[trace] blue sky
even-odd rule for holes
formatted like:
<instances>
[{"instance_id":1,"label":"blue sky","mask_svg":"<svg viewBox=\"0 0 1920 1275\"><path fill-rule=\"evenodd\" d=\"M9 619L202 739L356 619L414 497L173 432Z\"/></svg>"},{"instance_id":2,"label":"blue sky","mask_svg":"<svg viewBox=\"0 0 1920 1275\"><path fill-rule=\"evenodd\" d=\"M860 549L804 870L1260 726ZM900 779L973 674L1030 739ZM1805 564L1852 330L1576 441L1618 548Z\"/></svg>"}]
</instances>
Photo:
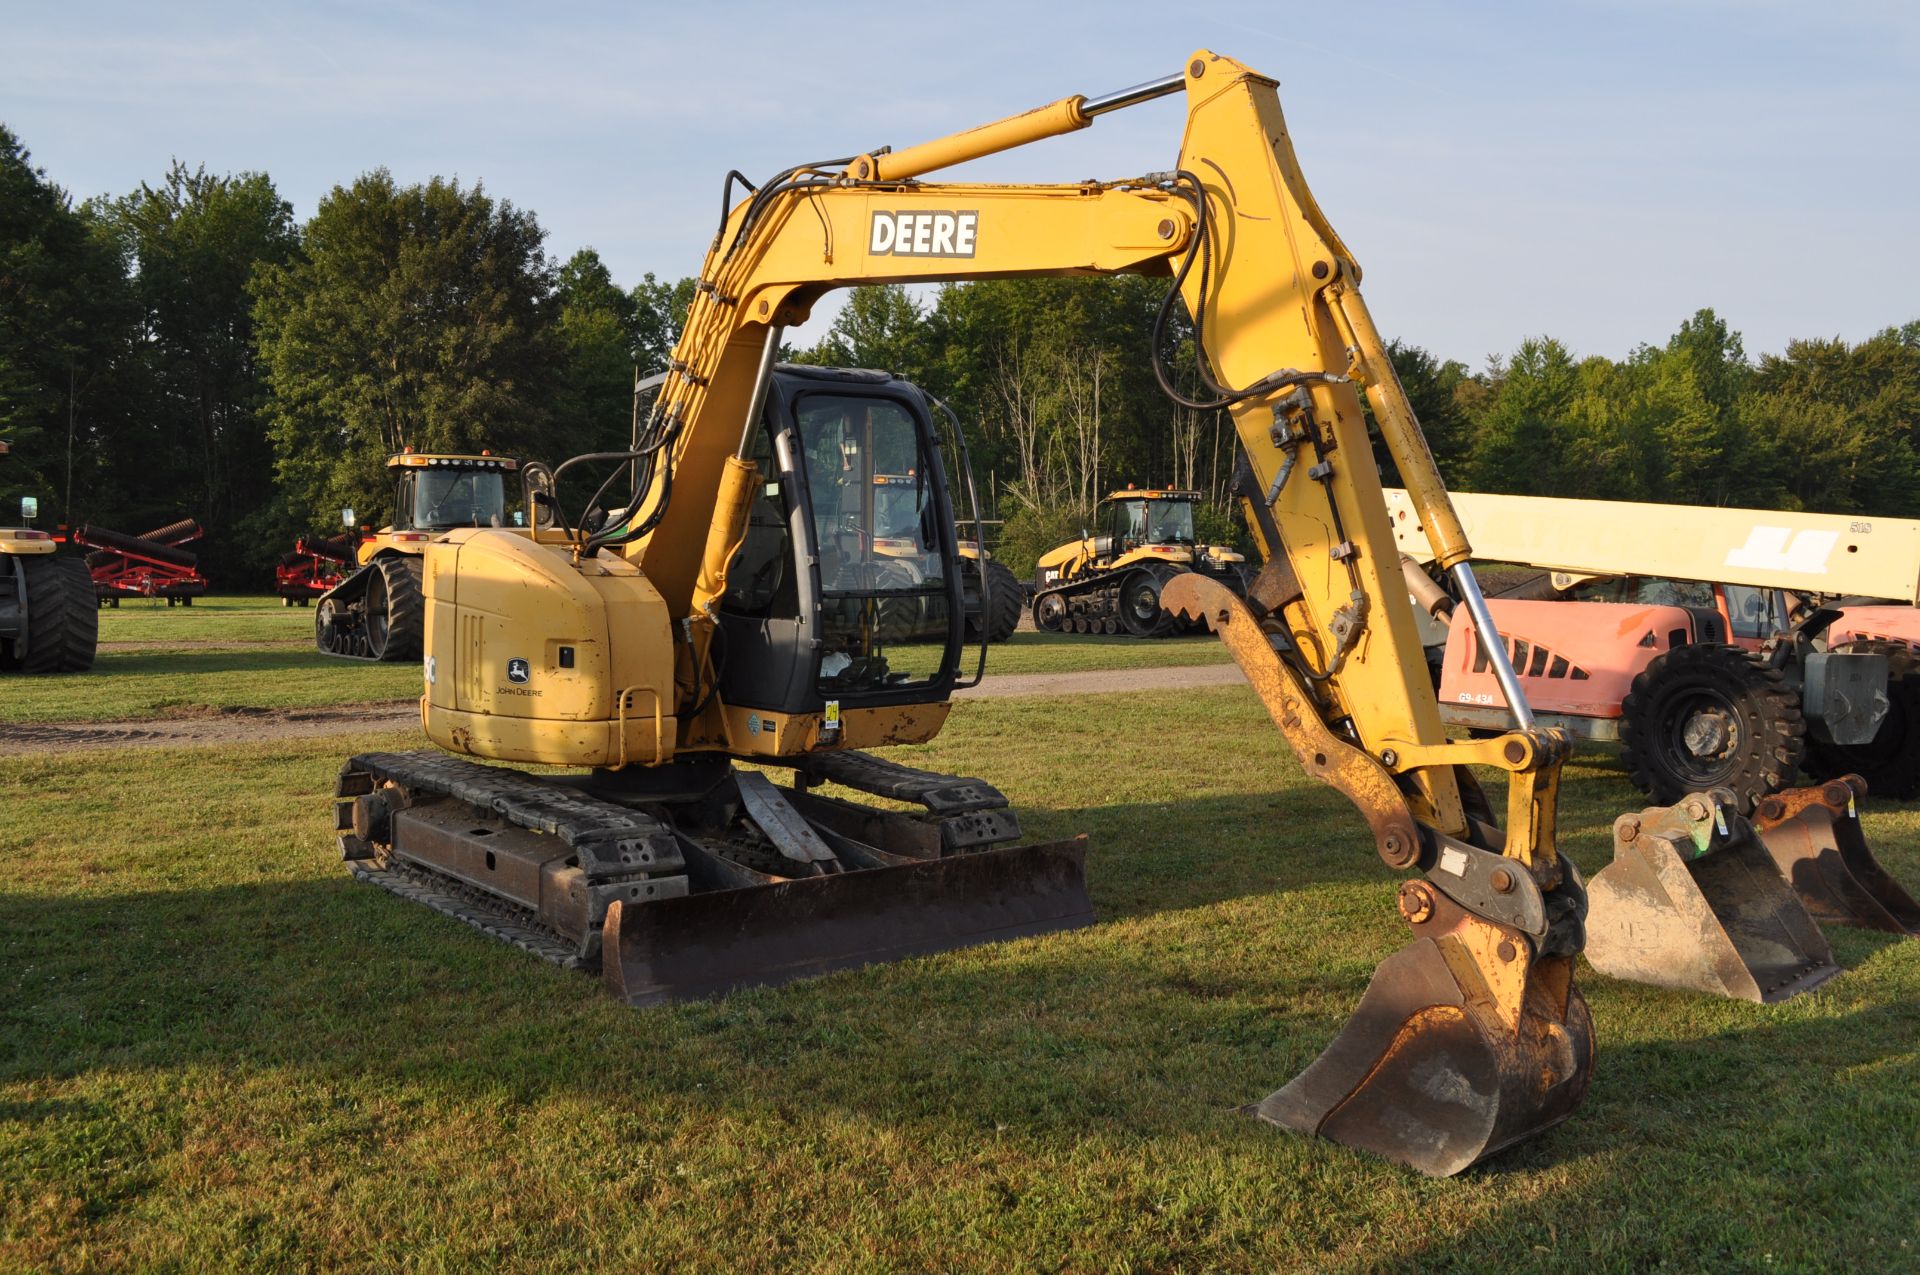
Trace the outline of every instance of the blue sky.
<instances>
[{"instance_id":1,"label":"blue sky","mask_svg":"<svg viewBox=\"0 0 1920 1275\"><path fill-rule=\"evenodd\" d=\"M1369 303L1384 331L1477 366L1529 335L1554 334L1579 352L1621 356L1641 340L1660 340L1699 306L1715 306L1759 353L1800 335L1861 336L1920 317L1920 259L1914 217L1920 180L1920 4L1687 0L1512 4L1074 4L623 4L247 3L4 3L0 16L0 113L54 179L78 196L124 192L161 175L172 157L216 171L265 170L304 219L329 188L383 164L404 182L453 174L538 213L556 257L595 246L622 282L693 272L717 220L720 177L734 166L757 178L794 161L922 140L1077 92L1092 95L1177 70L1194 47L1212 47L1276 77L1306 174L1326 212L1365 268ZM1043 181L1125 177L1169 164L1181 129L1177 97L1100 119L1091 129L954 171L970 178Z\"/></svg>"}]
</instances>

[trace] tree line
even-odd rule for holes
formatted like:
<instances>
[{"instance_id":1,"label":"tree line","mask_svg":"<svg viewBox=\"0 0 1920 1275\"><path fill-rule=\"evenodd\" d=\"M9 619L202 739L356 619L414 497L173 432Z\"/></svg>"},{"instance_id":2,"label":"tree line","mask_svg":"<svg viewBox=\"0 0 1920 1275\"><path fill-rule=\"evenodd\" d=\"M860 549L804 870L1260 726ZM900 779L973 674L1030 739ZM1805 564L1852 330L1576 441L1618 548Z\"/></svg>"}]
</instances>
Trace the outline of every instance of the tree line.
<instances>
[{"instance_id":1,"label":"tree line","mask_svg":"<svg viewBox=\"0 0 1920 1275\"><path fill-rule=\"evenodd\" d=\"M16 445L0 476L0 511L10 515L22 494L40 498L42 523L92 521L134 533L188 514L207 524L206 558L217 588L249 589L301 531L332 529L344 505L377 519L388 515L384 458L399 448L478 450L549 460L622 446L629 433L632 376L662 369L693 291L691 279L620 285L591 248L554 261L535 213L453 180L402 185L382 169L331 190L303 224L264 173L216 175L175 162L155 184L76 202L35 167L22 141L0 124L0 435ZM1530 339L1477 370L1404 342L1390 351L1448 484L1467 490L1920 516L1920 321L1855 342L1813 337L1753 358L1720 317L1703 309L1666 338L1616 358L1577 355L1553 338ZM1158 390L1146 348L1165 280L1122 276L855 290L819 341L784 353L794 361L888 368L947 401L966 425L986 516L1005 520L999 552L1016 571L1090 521L1100 495L1131 483L1195 488L1206 498L1202 532L1225 541L1239 536L1230 490L1237 442L1224 414L1178 408ZM1191 367L1191 333L1174 323L1166 362Z\"/></svg>"}]
</instances>

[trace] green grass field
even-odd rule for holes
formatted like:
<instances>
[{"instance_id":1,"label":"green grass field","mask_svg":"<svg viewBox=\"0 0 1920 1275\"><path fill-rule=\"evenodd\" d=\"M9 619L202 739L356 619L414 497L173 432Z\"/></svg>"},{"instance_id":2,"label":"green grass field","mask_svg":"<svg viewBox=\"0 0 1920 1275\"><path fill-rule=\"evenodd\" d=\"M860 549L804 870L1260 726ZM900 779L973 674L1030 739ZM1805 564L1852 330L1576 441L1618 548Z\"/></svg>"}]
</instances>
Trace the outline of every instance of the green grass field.
<instances>
[{"instance_id":1,"label":"green grass field","mask_svg":"<svg viewBox=\"0 0 1920 1275\"><path fill-rule=\"evenodd\" d=\"M0 758L0 1227L0 1267L17 1270L254 1268L868 1270L1651 1270L1914 1269L1920 1165L1920 943L1832 930L1846 974L1818 992L1769 1008L1625 985L1582 971L1602 1049L1591 1095L1572 1121L1463 1177L1435 1182L1335 1146L1278 1133L1235 1113L1304 1066L1344 1022L1375 963L1402 943L1394 886L1343 800L1300 775L1248 690L1227 688L1100 700L1094 736L1086 699L966 702L935 745L904 751L919 763L982 774L1007 789L1036 837L1091 832L1090 879L1102 922L1091 929L640 1013L604 1000L595 985L345 877L326 831L331 777L347 750L417 745L407 734L249 748ZM1640 803L1615 770L1580 764L1566 774L1561 837L1589 873L1604 863L1611 815ZM1867 831L1896 875L1920 881L1920 818L1873 811Z\"/></svg>"},{"instance_id":2,"label":"green grass field","mask_svg":"<svg viewBox=\"0 0 1920 1275\"><path fill-rule=\"evenodd\" d=\"M313 609L284 607L277 596L211 596L196 599L192 607L168 607L162 599L122 599L119 606L100 610L100 640L104 642L140 642L162 647L178 642L263 642L268 641L311 642Z\"/></svg>"},{"instance_id":3,"label":"green grass field","mask_svg":"<svg viewBox=\"0 0 1920 1275\"><path fill-rule=\"evenodd\" d=\"M89 674L0 681L0 721L25 722L133 720L171 717L236 707L308 708L419 697L422 687L418 664L378 664L325 657L310 648L312 609L282 609L275 598L211 598L191 608L173 608L139 599L102 612L101 640L142 643L137 647L102 651ZM1145 642L1119 637L1081 637L1023 632L989 649L988 676L1230 663L1225 646L1209 635ZM180 642L237 644L181 647ZM974 664L963 660L963 672L970 675ZM284 645L262 647L265 641L284 641Z\"/></svg>"}]
</instances>

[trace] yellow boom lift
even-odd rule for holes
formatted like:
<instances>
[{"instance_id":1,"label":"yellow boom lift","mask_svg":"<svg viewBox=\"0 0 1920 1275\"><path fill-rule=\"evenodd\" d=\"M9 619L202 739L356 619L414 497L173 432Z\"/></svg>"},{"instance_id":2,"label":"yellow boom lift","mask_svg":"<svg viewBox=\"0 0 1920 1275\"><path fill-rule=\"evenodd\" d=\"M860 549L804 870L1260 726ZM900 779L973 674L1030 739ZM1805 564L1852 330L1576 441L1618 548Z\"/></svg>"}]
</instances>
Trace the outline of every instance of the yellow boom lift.
<instances>
[{"instance_id":1,"label":"yellow boom lift","mask_svg":"<svg viewBox=\"0 0 1920 1275\"><path fill-rule=\"evenodd\" d=\"M1353 799L1388 865L1414 874L1398 895L1413 942L1380 965L1351 1022L1311 1067L1255 1108L1266 1121L1377 1152L1434 1174L1452 1173L1571 1114L1592 1076L1593 1025L1573 978L1587 904L1579 876L1555 846L1555 800L1565 740L1531 722L1505 651L1490 644L1520 724L1496 739L1449 741L1428 678L1360 406L1362 392L1417 505L1434 555L1490 634L1464 536L1359 290L1360 268L1319 211L1299 170L1272 79L1203 49L1175 75L1101 98L1076 97L921 145L793 166L733 200L734 182L673 362L630 456L634 488L599 528L459 529L427 548L424 728L435 745L466 758L573 768L573 777L528 774L437 753L359 755L344 766L335 821L355 871L563 961L597 967L613 992L640 1003L1089 920L1078 844L1011 846L1018 824L988 784L919 772L860 750L930 740L945 721L958 670L964 596L945 474L926 395L882 374L775 368L780 335L833 289L866 284L1132 272L1171 277L1150 355L1165 389L1166 319L1182 299L1191 314L1204 394L1185 405L1230 410L1283 551L1245 598L1196 573L1169 582L1164 604L1221 634L1307 771ZM1172 167L1123 180L1023 186L922 182L927 173L1087 126L1104 113L1184 92L1186 131ZM874 474L927 474L913 586L871 542ZM1647 833L1711 853L1751 840L1751 829L1709 793L1693 809L1648 813ZM876 620L884 602L919 598L926 626L903 641ZM810 790L823 782L920 806L913 816ZM1505 828L1468 767L1505 774ZM760 767L793 775L777 788Z\"/></svg>"}]
</instances>

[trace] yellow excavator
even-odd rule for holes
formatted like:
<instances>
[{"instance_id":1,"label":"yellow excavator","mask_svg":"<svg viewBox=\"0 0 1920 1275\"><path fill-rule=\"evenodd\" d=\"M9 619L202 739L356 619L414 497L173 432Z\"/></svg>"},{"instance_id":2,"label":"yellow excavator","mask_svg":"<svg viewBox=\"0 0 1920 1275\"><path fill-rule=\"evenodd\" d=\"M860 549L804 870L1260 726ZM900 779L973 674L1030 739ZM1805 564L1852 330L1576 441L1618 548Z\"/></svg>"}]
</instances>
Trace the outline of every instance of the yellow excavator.
<instances>
[{"instance_id":1,"label":"yellow excavator","mask_svg":"<svg viewBox=\"0 0 1920 1275\"><path fill-rule=\"evenodd\" d=\"M1592 1077L1593 1024L1572 975L1584 941L1585 889L1555 841L1556 794L1567 741L1534 723L1503 645L1486 643L1518 725L1493 739L1449 740L1437 711L1360 404L1364 392L1439 564L1486 636L1494 637L1463 533L1359 290L1360 268L1318 209L1299 170L1273 80L1203 49L1176 74L1102 97L1077 96L932 142L792 166L755 187L733 172L684 331L629 452L607 455L632 482L615 496L566 497L568 463L527 476L531 530L459 529L427 547L424 730L442 752L359 755L343 766L334 819L354 872L562 963L597 969L612 993L641 1004L1090 921L1082 841L1019 846L1017 819L988 783L914 770L864 750L931 740L945 720L960 673L965 598L947 477L968 467L938 446L929 396L887 374L776 366L781 335L833 289L867 284L1133 272L1171 278L1149 353L1162 387L1187 408L1229 410L1250 463L1273 558L1245 596L1196 573L1169 582L1163 604L1222 636L1307 772L1353 800L1388 866L1411 873L1397 897L1413 941L1380 965L1349 1024L1304 1073L1251 1109L1264 1121L1378 1153L1431 1174L1451 1174L1570 1115ZM925 183L927 173L1085 127L1109 112L1184 93L1186 130L1172 167L1121 180L1052 185ZM1639 843L1694 857L1739 852L1753 830L1711 792L1634 820ZM874 547L874 475L926 475L920 516L905 529L915 572ZM1192 318L1201 392L1178 394L1164 362L1169 317L1183 300ZM1504 775L1505 803L1496 807L1469 767ZM909 598L909 631L880 621L885 605ZM567 768L567 775L521 773L496 761Z\"/></svg>"}]
</instances>

